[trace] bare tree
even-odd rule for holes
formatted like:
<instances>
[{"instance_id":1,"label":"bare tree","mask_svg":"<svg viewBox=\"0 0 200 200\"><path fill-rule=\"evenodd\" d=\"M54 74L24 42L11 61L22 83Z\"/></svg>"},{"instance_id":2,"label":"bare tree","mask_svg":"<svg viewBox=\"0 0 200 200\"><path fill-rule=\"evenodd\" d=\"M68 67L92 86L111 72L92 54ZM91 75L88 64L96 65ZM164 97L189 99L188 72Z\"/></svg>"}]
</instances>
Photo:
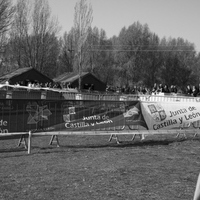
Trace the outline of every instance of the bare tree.
<instances>
[{"instance_id":1,"label":"bare tree","mask_svg":"<svg viewBox=\"0 0 200 200\"><path fill-rule=\"evenodd\" d=\"M34 2L30 0L18 0L16 6L16 12L14 22L11 30L10 39L10 45L12 46L11 50L19 67L33 67L42 72L48 75L52 69L49 67L55 66L55 62L57 59L57 57L52 59L53 56L57 56L58 53L57 48L58 43L56 35L59 30L58 24L56 19L51 16L51 11L48 4L48 0L35 0ZM49 63L51 60L54 64Z\"/></svg>"},{"instance_id":2,"label":"bare tree","mask_svg":"<svg viewBox=\"0 0 200 200\"><path fill-rule=\"evenodd\" d=\"M7 33L12 22L12 17L14 13L14 7L12 5L10 0L0 0L0 31L1 45L2 43L2 39L4 39L5 35L5 33Z\"/></svg>"},{"instance_id":3,"label":"bare tree","mask_svg":"<svg viewBox=\"0 0 200 200\"><path fill-rule=\"evenodd\" d=\"M18 67L30 67L31 65L31 61L29 57L28 51L28 47L30 47L29 42L28 38L29 36L30 22L31 24L30 17L30 10L28 4L29 2L26 0L18 0L17 4L16 5L16 10L13 23L11 27L10 34L10 40L9 44L10 48L10 53L9 57L12 56L12 61L18 65Z\"/></svg>"},{"instance_id":4,"label":"bare tree","mask_svg":"<svg viewBox=\"0 0 200 200\"><path fill-rule=\"evenodd\" d=\"M10 0L0 0L0 55L0 67L3 68L6 59L5 58L5 48L7 45L8 37L7 39L7 34L9 30L10 26L12 22L12 18L14 13L14 5L13 7ZM1 69L4 71L5 71L5 69Z\"/></svg>"},{"instance_id":5,"label":"bare tree","mask_svg":"<svg viewBox=\"0 0 200 200\"><path fill-rule=\"evenodd\" d=\"M48 48L51 42L51 38L50 35L56 35L56 34L58 30L57 21L51 18L51 14L49 6L47 0L36 0L35 3L32 18L33 22L33 36L34 34L33 41L33 54L34 52L33 58L34 58L33 62L33 66L41 71L45 70L44 69L45 61L47 58Z\"/></svg>"},{"instance_id":6,"label":"bare tree","mask_svg":"<svg viewBox=\"0 0 200 200\"><path fill-rule=\"evenodd\" d=\"M76 54L78 58L78 62L79 82L79 89L81 89L81 76L82 70L84 67L82 65L84 57L83 56L85 52L84 51L83 47L88 35L89 29L91 27L92 19L93 21L92 13L93 15L93 10L91 4L87 5L87 0L80 0L80 1L76 3L75 8L74 22L75 38L75 42L77 46L76 50ZM78 70L76 69L75 69L76 71Z\"/></svg>"},{"instance_id":7,"label":"bare tree","mask_svg":"<svg viewBox=\"0 0 200 200\"><path fill-rule=\"evenodd\" d=\"M62 38L60 39L61 43L61 48L59 60L60 60L60 68L63 68L59 71L61 71L61 73L66 72L73 72L74 49L73 32L73 28L69 33L65 32Z\"/></svg>"}]
</instances>

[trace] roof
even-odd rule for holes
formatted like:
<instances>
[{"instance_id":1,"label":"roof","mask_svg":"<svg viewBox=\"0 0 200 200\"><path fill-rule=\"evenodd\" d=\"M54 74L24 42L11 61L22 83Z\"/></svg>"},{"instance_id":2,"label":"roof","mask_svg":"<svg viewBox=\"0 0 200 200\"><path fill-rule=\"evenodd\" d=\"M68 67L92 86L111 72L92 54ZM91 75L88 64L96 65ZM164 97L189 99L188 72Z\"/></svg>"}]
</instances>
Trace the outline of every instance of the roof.
<instances>
[{"instance_id":1,"label":"roof","mask_svg":"<svg viewBox=\"0 0 200 200\"><path fill-rule=\"evenodd\" d=\"M78 79L79 78L79 74L75 73L65 73L61 75L56 78L52 79L56 82L64 82L64 83L68 82L72 82ZM88 72L82 72L81 75L82 78L90 73Z\"/></svg>"},{"instance_id":2,"label":"roof","mask_svg":"<svg viewBox=\"0 0 200 200\"><path fill-rule=\"evenodd\" d=\"M52 82L52 79L51 79L34 68L30 67L26 67L24 68L20 68L11 72L8 73L0 77L0 83L5 83L6 81L10 81L15 82L16 80L20 81L17 79L21 79L23 80L28 78L30 79L39 78L40 81L43 80Z\"/></svg>"},{"instance_id":3,"label":"roof","mask_svg":"<svg viewBox=\"0 0 200 200\"><path fill-rule=\"evenodd\" d=\"M28 71L32 69L33 68L27 67L25 68L20 68L12 72L10 72L0 77L0 80L1 82L5 80L8 80L23 73Z\"/></svg>"}]
</instances>

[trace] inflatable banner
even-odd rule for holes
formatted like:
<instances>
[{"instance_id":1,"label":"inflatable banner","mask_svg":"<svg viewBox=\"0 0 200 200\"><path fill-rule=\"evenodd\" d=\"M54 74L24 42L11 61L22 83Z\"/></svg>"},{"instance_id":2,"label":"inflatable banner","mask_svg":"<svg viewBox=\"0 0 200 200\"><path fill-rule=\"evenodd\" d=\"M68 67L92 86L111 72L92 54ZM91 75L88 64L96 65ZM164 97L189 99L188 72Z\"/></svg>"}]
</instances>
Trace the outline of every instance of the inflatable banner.
<instances>
[{"instance_id":1,"label":"inflatable banner","mask_svg":"<svg viewBox=\"0 0 200 200\"><path fill-rule=\"evenodd\" d=\"M157 130L168 129L179 128L184 126L184 124L188 124L191 122L195 122L200 120L200 103L194 102L190 103L186 102L141 102L141 107L144 118L149 130Z\"/></svg>"}]
</instances>

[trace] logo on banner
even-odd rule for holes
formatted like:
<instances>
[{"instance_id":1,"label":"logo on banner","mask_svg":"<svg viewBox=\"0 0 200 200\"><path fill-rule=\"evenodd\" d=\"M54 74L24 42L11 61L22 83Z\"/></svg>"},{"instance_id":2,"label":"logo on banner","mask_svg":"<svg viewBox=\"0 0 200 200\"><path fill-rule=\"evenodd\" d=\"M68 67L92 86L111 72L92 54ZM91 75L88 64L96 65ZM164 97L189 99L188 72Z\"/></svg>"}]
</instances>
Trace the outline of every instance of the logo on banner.
<instances>
[{"instance_id":1,"label":"logo on banner","mask_svg":"<svg viewBox=\"0 0 200 200\"><path fill-rule=\"evenodd\" d=\"M153 119L157 122L160 122L166 119L166 115L165 111L161 105L157 103L153 104L148 105L148 107Z\"/></svg>"},{"instance_id":2,"label":"logo on banner","mask_svg":"<svg viewBox=\"0 0 200 200\"><path fill-rule=\"evenodd\" d=\"M26 110L29 114L28 121L27 119L27 124L36 124L40 121L48 120L48 117L52 114L50 110L48 109L47 105L41 106L40 106L35 102L31 103L28 103L27 108L26 106Z\"/></svg>"},{"instance_id":3,"label":"logo on banner","mask_svg":"<svg viewBox=\"0 0 200 200\"><path fill-rule=\"evenodd\" d=\"M70 116L73 115L75 115L76 114L75 109L75 107L69 107L64 109L63 120L66 122L70 122L71 120Z\"/></svg>"}]
</instances>

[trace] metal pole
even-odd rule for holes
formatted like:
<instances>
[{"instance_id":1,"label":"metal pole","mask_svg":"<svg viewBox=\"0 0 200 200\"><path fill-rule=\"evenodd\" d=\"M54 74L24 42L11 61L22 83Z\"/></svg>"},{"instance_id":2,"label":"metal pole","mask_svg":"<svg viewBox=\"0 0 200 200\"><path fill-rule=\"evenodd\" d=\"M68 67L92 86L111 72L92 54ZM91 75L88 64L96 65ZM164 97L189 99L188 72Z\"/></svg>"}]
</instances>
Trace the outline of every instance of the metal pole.
<instances>
[{"instance_id":1,"label":"metal pole","mask_svg":"<svg viewBox=\"0 0 200 200\"><path fill-rule=\"evenodd\" d=\"M29 131L28 142L28 154L31 154L31 149L32 137L31 139L32 135L31 131Z\"/></svg>"},{"instance_id":2,"label":"metal pole","mask_svg":"<svg viewBox=\"0 0 200 200\"><path fill-rule=\"evenodd\" d=\"M80 48L79 64L79 67L78 72L79 70L78 74L79 72L79 91L81 91L81 81L82 67L82 62L81 64L82 58L82 54L81 56L82 53Z\"/></svg>"}]
</instances>

